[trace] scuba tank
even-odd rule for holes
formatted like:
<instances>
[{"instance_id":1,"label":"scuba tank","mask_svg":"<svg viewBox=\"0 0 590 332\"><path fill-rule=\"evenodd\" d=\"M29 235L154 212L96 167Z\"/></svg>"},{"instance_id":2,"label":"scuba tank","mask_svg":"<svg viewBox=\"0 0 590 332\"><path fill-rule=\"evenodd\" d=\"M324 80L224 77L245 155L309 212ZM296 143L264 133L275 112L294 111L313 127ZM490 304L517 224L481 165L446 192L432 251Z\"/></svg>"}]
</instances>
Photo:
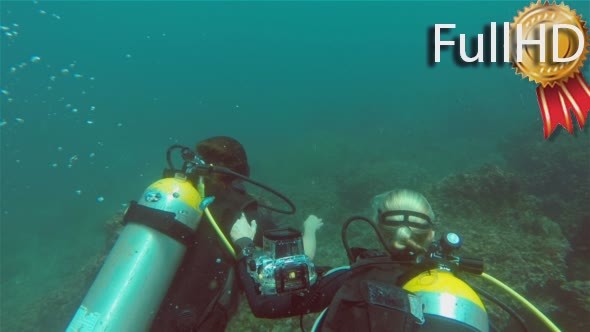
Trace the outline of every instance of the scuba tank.
<instances>
[{"instance_id":1,"label":"scuba tank","mask_svg":"<svg viewBox=\"0 0 590 332\"><path fill-rule=\"evenodd\" d=\"M449 271L437 269L423 272L403 285L403 289L415 295L422 302L422 311L425 318L420 330L445 331L461 331L466 330L486 332L489 331L489 326L488 315L482 301L475 291L468 285Z\"/></svg>"},{"instance_id":2,"label":"scuba tank","mask_svg":"<svg viewBox=\"0 0 590 332\"><path fill-rule=\"evenodd\" d=\"M198 227L202 212L199 208L202 198L199 193L183 174L177 173L174 177L162 179L150 185L144 192L138 202L132 202L124 217L125 226L95 280L65 331L140 331L148 329L173 278L180 264L187 247L191 244L194 230Z\"/></svg>"},{"instance_id":3,"label":"scuba tank","mask_svg":"<svg viewBox=\"0 0 590 332\"><path fill-rule=\"evenodd\" d=\"M205 190L202 175L217 173L228 175L244 180L277 196L290 207L287 211L260 204L258 206L280 213L291 214L295 213L295 206L288 198L268 186L225 168L206 163L194 152L188 148L180 145L173 145L165 152L169 168L164 170L164 178L150 185L137 202L132 201L123 219L125 226L93 283L66 330L67 331L144 331L149 329L189 246L193 245L195 232L204 214L232 256L237 257L234 249L215 221L207 206L214 201L214 197L205 197ZM181 169L175 168L172 162L172 152L179 148L184 162Z\"/></svg>"},{"instance_id":4,"label":"scuba tank","mask_svg":"<svg viewBox=\"0 0 590 332\"><path fill-rule=\"evenodd\" d=\"M422 309L425 321L420 329L425 331L469 330L485 332L489 331L489 320L487 311L480 297L472 287L456 276L455 272L463 271L476 275L481 275L484 270L483 260L474 258L466 258L451 255L462 246L462 239L455 233L450 232L443 235L438 242L433 243L429 251L418 259L417 273L412 274L403 284L403 289L417 296L422 304Z\"/></svg>"}]
</instances>

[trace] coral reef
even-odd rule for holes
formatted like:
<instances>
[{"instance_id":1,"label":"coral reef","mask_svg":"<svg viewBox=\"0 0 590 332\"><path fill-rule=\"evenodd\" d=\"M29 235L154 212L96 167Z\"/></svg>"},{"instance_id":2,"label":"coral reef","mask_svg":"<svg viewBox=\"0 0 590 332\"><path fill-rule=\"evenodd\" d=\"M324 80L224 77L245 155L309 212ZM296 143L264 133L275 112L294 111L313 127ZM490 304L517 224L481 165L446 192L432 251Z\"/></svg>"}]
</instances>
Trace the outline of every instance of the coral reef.
<instances>
[{"instance_id":1,"label":"coral reef","mask_svg":"<svg viewBox=\"0 0 590 332\"><path fill-rule=\"evenodd\" d=\"M512 207L518 205L521 200L525 199L521 191L521 184L517 176L503 170L497 166L491 165L486 165L481 168L475 173L465 173L448 176L441 181L436 187L435 191L441 198L442 208L451 207L448 213L455 213L461 216L479 216L483 215L498 216L504 213Z\"/></svg>"},{"instance_id":2,"label":"coral reef","mask_svg":"<svg viewBox=\"0 0 590 332\"><path fill-rule=\"evenodd\" d=\"M499 147L504 156L508 168L518 174L526 191L540 198L541 207L547 216L559 222L568 237L584 224L583 218L588 216L587 204L590 200L590 140L590 130L587 128L575 137L570 137L566 135L558 135L547 141L539 140L525 131L507 138Z\"/></svg>"},{"instance_id":3,"label":"coral reef","mask_svg":"<svg viewBox=\"0 0 590 332\"><path fill-rule=\"evenodd\" d=\"M587 125L584 130L578 132L573 137L561 132L546 141L538 140L526 130L508 137L499 147L505 159L507 167L513 172L517 173L526 192L535 196L542 213L559 224L572 247L566 258L567 265L566 282L557 286L552 292L565 308L561 308L560 320L571 322L571 329L582 330L590 330L590 322L574 318L588 316L587 295L587 285L589 281L590 267L588 239L590 238L590 214L588 207L590 196L590 130Z\"/></svg>"},{"instance_id":4,"label":"coral reef","mask_svg":"<svg viewBox=\"0 0 590 332\"><path fill-rule=\"evenodd\" d=\"M466 256L474 255L485 259L488 273L503 281L534 303L545 313L557 320L559 324L569 329L580 330L590 329L590 324L574 320L573 312L589 315L590 311L581 308L577 302L570 299L580 299L576 284L569 284L566 277L567 265L566 258L571 247L559 224L545 215L539 198L526 194L518 177L495 166L485 166L474 172L449 176L433 187L428 196L439 217L439 231L453 230L464 236L464 249ZM511 298L500 293L496 296L507 303L515 304Z\"/></svg>"}]
</instances>

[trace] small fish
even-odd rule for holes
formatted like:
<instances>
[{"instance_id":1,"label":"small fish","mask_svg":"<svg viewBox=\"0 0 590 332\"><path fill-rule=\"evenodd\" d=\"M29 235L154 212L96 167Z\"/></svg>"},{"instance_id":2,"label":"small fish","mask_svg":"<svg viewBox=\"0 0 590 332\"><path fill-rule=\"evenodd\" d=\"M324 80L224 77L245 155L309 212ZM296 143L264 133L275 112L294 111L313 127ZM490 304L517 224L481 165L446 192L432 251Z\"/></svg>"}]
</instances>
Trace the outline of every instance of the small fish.
<instances>
[{"instance_id":1,"label":"small fish","mask_svg":"<svg viewBox=\"0 0 590 332\"><path fill-rule=\"evenodd\" d=\"M6 125L8 123L4 120L1 120L0 123L0 127L2 127Z\"/></svg>"},{"instance_id":2,"label":"small fish","mask_svg":"<svg viewBox=\"0 0 590 332\"><path fill-rule=\"evenodd\" d=\"M15 121L21 124L23 124L25 122L24 119L20 118L15 118Z\"/></svg>"},{"instance_id":3,"label":"small fish","mask_svg":"<svg viewBox=\"0 0 590 332\"><path fill-rule=\"evenodd\" d=\"M7 96L10 95L10 92L4 89L3 89L1 90L0 91L1 93Z\"/></svg>"},{"instance_id":4,"label":"small fish","mask_svg":"<svg viewBox=\"0 0 590 332\"><path fill-rule=\"evenodd\" d=\"M36 63L42 60L41 59L39 56L33 56L30 58L30 62L32 63Z\"/></svg>"},{"instance_id":5,"label":"small fish","mask_svg":"<svg viewBox=\"0 0 590 332\"><path fill-rule=\"evenodd\" d=\"M100 203L104 201L106 199L102 196L99 196L99 198L98 196L96 200L98 200L96 201Z\"/></svg>"}]
</instances>

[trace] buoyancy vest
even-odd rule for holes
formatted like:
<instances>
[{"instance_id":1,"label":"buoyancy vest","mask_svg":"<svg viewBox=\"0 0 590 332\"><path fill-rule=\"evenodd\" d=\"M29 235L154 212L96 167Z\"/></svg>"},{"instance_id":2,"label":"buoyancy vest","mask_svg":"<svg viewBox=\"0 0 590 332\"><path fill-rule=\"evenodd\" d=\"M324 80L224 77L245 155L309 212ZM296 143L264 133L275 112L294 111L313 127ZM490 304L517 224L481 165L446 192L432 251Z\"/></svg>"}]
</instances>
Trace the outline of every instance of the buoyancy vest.
<instances>
[{"instance_id":1,"label":"buoyancy vest","mask_svg":"<svg viewBox=\"0 0 590 332\"><path fill-rule=\"evenodd\" d=\"M412 313L412 304L410 300L411 295L400 287L397 283L399 278L406 272L407 266L391 264L391 258L371 258L365 260L363 259L351 266L352 270L358 269L356 273L345 281L332 300L322 321L319 330L324 331L416 331L416 317Z\"/></svg>"}]
</instances>

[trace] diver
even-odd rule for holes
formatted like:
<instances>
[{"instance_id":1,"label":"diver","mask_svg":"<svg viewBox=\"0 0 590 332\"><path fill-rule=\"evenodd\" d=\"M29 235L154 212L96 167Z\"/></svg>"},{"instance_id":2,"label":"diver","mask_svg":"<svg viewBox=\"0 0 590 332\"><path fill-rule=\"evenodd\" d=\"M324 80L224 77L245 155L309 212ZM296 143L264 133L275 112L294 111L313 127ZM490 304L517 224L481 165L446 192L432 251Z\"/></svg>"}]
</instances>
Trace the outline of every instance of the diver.
<instances>
[{"instance_id":1,"label":"diver","mask_svg":"<svg viewBox=\"0 0 590 332\"><path fill-rule=\"evenodd\" d=\"M383 331L387 330L402 331L488 331L489 326L487 312L479 299L466 284L442 271L434 270L434 264L416 264L417 261L424 260L434 247L438 253L440 247L434 242L435 234L434 227L435 215L431 206L426 198L418 192L402 189L386 192L373 198L372 203L374 214L372 221L358 216L350 218L343 228L343 242L351 265L340 272L345 275L340 287L314 325L314 331L353 331L362 330ZM364 221L376 227L376 233L386 252L373 249L357 248L349 248L346 238L346 229L349 224L358 220ZM430 304L439 303L441 296L456 299L456 305L446 308Z\"/></svg>"},{"instance_id":2,"label":"diver","mask_svg":"<svg viewBox=\"0 0 590 332\"><path fill-rule=\"evenodd\" d=\"M193 244L189 247L153 322L151 327L151 331L218 331L223 330L237 306L239 293L237 281L234 270L235 260L210 223L202 220L196 230ZM275 229L277 226L271 217L270 213L261 211L261 204L247 192L240 177L212 172L203 178L208 197L213 195L216 199L208 206L218 223L219 227L224 234L229 235L234 221L240 217L246 220L251 220L253 233L251 239L255 243L261 245L262 232L253 237L257 227L263 230ZM206 163L226 168L247 178L250 173L246 153L242 145L233 138L221 136L207 139L197 143L196 152ZM304 225L314 224L316 228L321 226L321 219L311 215ZM310 248L315 247L315 235L307 232ZM197 186L198 179L188 177Z\"/></svg>"},{"instance_id":3,"label":"diver","mask_svg":"<svg viewBox=\"0 0 590 332\"><path fill-rule=\"evenodd\" d=\"M270 292L262 292L258 282L251 276L261 271L253 273L252 258L255 251L251 233L243 230L240 234L251 234L238 239L238 233L232 231L232 237L243 249L238 269L241 282L252 310L257 317L272 318L289 317L323 310L332 302L337 292L341 293L343 287L349 287L365 279L389 281L398 279L410 265L409 263L415 255L426 251L434 237L433 223L434 214L427 200L419 193L408 190L395 190L375 197L373 205L376 215L376 226L384 236L390 248L384 253L373 249L355 248L348 250L350 261L363 269L361 279L357 279L358 271L352 268L335 269L317 278L314 284L304 290L286 293ZM239 218L233 228L247 229L253 227L243 218ZM391 261L392 257L403 263L391 265L366 264L378 261ZM322 274L321 268L317 273Z\"/></svg>"},{"instance_id":4,"label":"diver","mask_svg":"<svg viewBox=\"0 0 590 332\"><path fill-rule=\"evenodd\" d=\"M236 139L219 135L197 143L196 152L185 146L175 144L169 147L166 153L168 167L164 170L162 178L150 184L138 199L131 201L122 219L123 227L97 275L66 329L67 332L83 331L215 331L224 330L229 319L236 308L239 294L235 268L237 262L236 245L228 240L235 221L240 220L248 225L249 239L258 245L262 245L262 235L255 237L257 226L266 233L278 227L269 212L291 215L296 211L295 205L283 194L249 177L250 170L244 148ZM246 182L271 194L285 203L289 208L283 209L257 200L244 189ZM311 215L304 223L307 255L314 256L315 232L322 224L321 219ZM181 169L174 166L173 153L179 150L183 162Z\"/></svg>"},{"instance_id":5,"label":"diver","mask_svg":"<svg viewBox=\"0 0 590 332\"><path fill-rule=\"evenodd\" d=\"M353 217L345 222L342 229L342 239L350 264L323 272L311 262L300 258L302 240L296 241L297 232L284 232L278 236L276 232L267 232L264 236L265 248L257 254L251 238L252 232L240 231L240 235L251 234L237 240L233 231L232 238L243 246L238 274L254 316L266 318L282 318L320 312L311 331L530 331L560 331L554 324L528 301L498 280L484 273L483 259L456 256L455 252L462 246L462 240L455 232L444 233L436 241L434 227L435 215L426 198L419 193L409 190L393 190L377 196L371 201L375 218ZM458 272L477 275L508 292L530 312L527 318L482 289L469 284L457 277ZM363 248L349 248L346 228L355 221L366 222L373 228L385 251ZM511 317L506 326L499 328L492 325L480 295L495 304ZM252 229L251 224L243 218L239 218L233 228ZM272 255L277 247L289 255Z\"/></svg>"}]
</instances>

